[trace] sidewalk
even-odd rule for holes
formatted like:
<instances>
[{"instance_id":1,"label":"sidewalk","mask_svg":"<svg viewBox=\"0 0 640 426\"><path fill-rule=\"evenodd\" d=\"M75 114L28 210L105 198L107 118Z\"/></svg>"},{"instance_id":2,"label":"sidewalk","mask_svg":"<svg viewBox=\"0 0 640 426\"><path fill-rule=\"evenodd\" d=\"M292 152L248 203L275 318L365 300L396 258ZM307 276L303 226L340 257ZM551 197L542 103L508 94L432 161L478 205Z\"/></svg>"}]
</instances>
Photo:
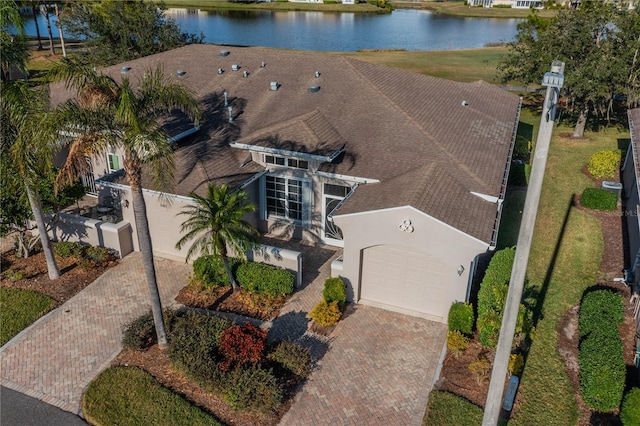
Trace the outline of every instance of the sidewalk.
<instances>
[{"instance_id":1,"label":"sidewalk","mask_svg":"<svg viewBox=\"0 0 640 426\"><path fill-rule=\"evenodd\" d=\"M81 415L81 399L85 388L111 361L121 350L122 326L149 310L147 285L140 253L132 253L63 305L40 319L22 332L0 349L0 385L38 399L67 411ZM181 288L186 284L190 267L183 263L155 258L158 282L164 308L169 306Z\"/></svg>"}]
</instances>

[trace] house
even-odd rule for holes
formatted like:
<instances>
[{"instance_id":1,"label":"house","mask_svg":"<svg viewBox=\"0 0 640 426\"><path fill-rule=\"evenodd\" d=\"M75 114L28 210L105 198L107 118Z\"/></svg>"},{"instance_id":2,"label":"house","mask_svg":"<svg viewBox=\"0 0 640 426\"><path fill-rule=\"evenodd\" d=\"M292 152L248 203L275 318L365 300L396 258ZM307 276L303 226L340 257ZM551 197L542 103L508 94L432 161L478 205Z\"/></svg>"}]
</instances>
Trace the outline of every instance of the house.
<instances>
[{"instance_id":1,"label":"house","mask_svg":"<svg viewBox=\"0 0 640 426\"><path fill-rule=\"evenodd\" d=\"M204 195L209 182L245 189L258 209L249 219L263 234L343 247L343 257L333 263L332 274L346 279L350 300L445 322L451 302L467 300L476 256L494 249L520 110L520 98L486 82L458 83L335 55L251 47L235 47L195 44L104 69L117 79L124 70L134 82L144 71L162 64L166 73L190 87L200 99L204 112L200 129L176 116L166 122L175 138L176 185L169 195L156 192L149 182L143 182L155 255L184 260L185 252L175 249L184 217L176 216L193 192ZM107 193L124 220L100 225L105 229L116 228L121 235L136 235L129 189L118 170L122 165L121 152L110 152L106 158L92 160L100 198ZM59 86L52 88L52 97L59 101L70 95ZM138 250L136 238L131 238L132 249Z\"/></svg>"},{"instance_id":2,"label":"house","mask_svg":"<svg viewBox=\"0 0 640 426\"><path fill-rule=\"evenodd\" d=\"M623 207L624 219L628 233L629 263L626 275L626 281L631 287L632 300L634 304L634 314L636 329L636 353L635 357L636 367L640 367L640 215L640 179L640 160L638 148L640 141L640 107L628 111L631 140L622 170L623 192Z\"/></svg>"},{"instance_id":3,"label":"house","mask_svg":"<svg viewBox=\"0 0 640 426\"><path fill-rule=\"evenodd\" d=\"M493 6L501 7L524 8L543 8L543 0L468 0L468 5L478 7L495 7Z\"/></svg>"}]
</instances>

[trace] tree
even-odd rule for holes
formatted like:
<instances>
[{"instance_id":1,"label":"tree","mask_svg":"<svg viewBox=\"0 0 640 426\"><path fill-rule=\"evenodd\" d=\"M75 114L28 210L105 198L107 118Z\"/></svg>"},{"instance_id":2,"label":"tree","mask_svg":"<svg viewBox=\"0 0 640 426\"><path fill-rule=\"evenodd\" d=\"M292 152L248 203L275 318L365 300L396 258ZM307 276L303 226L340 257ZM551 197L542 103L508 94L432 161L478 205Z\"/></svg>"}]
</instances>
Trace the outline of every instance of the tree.
<instances>
[{"instance_id":1,"label":"tree","mask_svg":"<svg viewBox=\"0 0 640 426\"><path fill-rule=\"evenodd\" d=\"M623 22L637 22L637 12L624 9L611 2L591 1L584 1L578 10L562 10L549 21L545 21L535 14L530 15L526 21L518 25L518 33L515 41L509 44L509 52L498 66L498 75L503 82L518 81L526 84L539 83L540 78L547 70L548 65L554 58L566 63L564 86L568 104L568 110L577 118L573 137L582 137L589 114L594 111L598 117L609 116L613 104L614 94L623 93L625 85L624 78L625 71L633 67L628 45L638 45L637 39L638 35L629 29L633 24L619 26Z\"/></svg>"},{"instance_id":2,"label":"tree","mask_svg":"<svg viewBox=\"0 0 640 426\"><path fill-rule=\"evenodd\" d=\"M165 190L172 185L174 168L172 150L168 137L161 129L158 119L175 109L181 110L196 123L200 115L197 102L193 94L183 86L165 79L162 68L145 72L135 90L128 77L123 77L120 83L107 76L98 74L92 69L71 64L66 73L58 68L56 72L59 79L64 75L68 86L73 87L78 91L78 100L72 99L58 106L56 110L58 123L76 135L69 145L69 154L58 176L57 187L67 183L87 172L86 155L105 155L109 146L124 151L123 164L126 178L131 188L133 208L138 239L144 266L159 346L162 350L167 347L167 340L153 259L153 252L145 201L142 190L143 167L150 173L155 188Z\"/></svg>"},{"instance_id":3,"label":"tree","mask_svg":"<svg viewBox=\"0 0 640 426\"><path fill-rule=\"evenodd\" d=\"M2 155L9 158L17 176L22 181L38 231L47 263L49 278L54 280L59 278L60 272L55 259L47 232L37 184L38 180L51 174L53 167L53 150L54 142L57 137L55 122L51 120L51 116L48 110L49 101L46 87L31 88L25 81L15 81L13 82L2 82L0 103L2 115L3 129L0 142Z\"/></svg>"},{"instance_id":4,"label":"tree","mask_svg":"<svg viewBox=\"0 0 640 426\"><path fill-rule=\"evenodd\" d=\"M0 79L4 81L11 79L11 70L14 68L26 75L27 69L27 64L30 54L28 48L27 40L24 34L24 23L17 4L12 0L0 3ZM9 32L12 27L16 33Z\"/></svg>"},{"instance_id":5,"label":"tree","mask_svg":"<svg viewBox=\"0 0 640 426\"><path fill-rule=\"evenodd\" d=\"M193 34L182 33L174 20L165 18L162 3L148 2L140 0L107 0L100 2L87 1L74 3L69 6L62 17L62 24L68 34L86 40L89 53L83 60L92 65L109 65L168 50L190 43L202 42L203 36L197 37Z\"/></svg>"},{"instance_id":6,"label":"tree","mask_svg":"<svg viewBox=\"0 0 640 426\"><path fill-rule=\"evenodd\" d=\"M234 291L238 288L228 261L228 247L232 250L236 256L244 257L247 249L257 242L258 231L242 218L247 214L255 211L255 205L247 202L247 193L242 190L231 192L226 185L217 186L210 182L206 198L194 193L190 194L195 204L185 206L179 214L188 216L187 220L181 224L181 233L187 232L176 244L176 249L182 249L189 241L194 240L187 253L186 261L196 254L221 256Z\"/></svg>"}]
</instances>

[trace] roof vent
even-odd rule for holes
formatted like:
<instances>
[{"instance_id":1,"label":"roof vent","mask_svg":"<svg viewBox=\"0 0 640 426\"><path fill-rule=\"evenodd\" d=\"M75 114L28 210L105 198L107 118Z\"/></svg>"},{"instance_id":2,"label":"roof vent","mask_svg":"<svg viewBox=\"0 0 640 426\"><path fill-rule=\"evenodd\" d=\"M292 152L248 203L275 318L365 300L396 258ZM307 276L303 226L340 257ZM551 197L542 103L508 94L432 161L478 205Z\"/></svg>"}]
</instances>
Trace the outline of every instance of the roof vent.
<instances>
[{"instance_id":1,"label":"roof vent","mask_svg":"<svg viewBox=\"0 0 640 426\"><path fill-rule=\"evenodd\" d=\"M232 64L232 70L235 71L239 70L240 68L241 67L237 64Z\"/></svg>"},{"instance_id":2,"label":"roof vent","mask_svg":"<svg viewBox=\"0 0 640 426\"><path fill-rule=\"evenodd\" d=\"M464 99L461 103L461 105L465 107L469 105L469 103L465 100Z\"/></svg>"},{"instance_id":3,"label":"roof vent","mask_svg":"<svg viewBox=\"0 0 640 426\"><path fill-rule=\"evenodd\" d=\"M248 71L244 71L243 73L243 77L246 77L244 78L248 77L249 74Z\"/></svg>"},{"instance_id":4,"label":"roof vent","mask_svg":"<svg viewBox=\"0 0 640 426\"><path fill-rule=\"evenodd\" d=\"M227 50L221 50L219 54L221 57L225 57L229 55L231 53Z\"/></svg>"},{"instance_id":5,"label":"roof vent","mask_svg":"<svg viewBox=\"0 0 640 426\"><path fill-rule=\"evenodd\" d=\"M315 93L319 91L321 86L313 84L315 85L311 85L308 89L308 92L311 93Z\"/></svg>"},{"instance_id":6,"label":"roof vent","mask_svg":"<svg viewBox=\"0 0 640 426\"><path fill-rule=\"evenodd\" d=\"M217 72L218 74L222 74L224 72L222 68L218 68Z\"/></svg>"},{"instance_id":7,"label":"roof vent","mask_svg":"<svg viewBox=\"0 0 640 426\"><path fill-rule=\"evenodd\" d=\"M263 61L262 60L260 67L263 68L266 66L265 62Z\"/></svg>"},{"instance_id":8,"label":"roof vent","mask_svg":"<svg viewBox=\"0 0 640 426\"><path fill-rule=\"evenodd\" d=\"M277 90L279 86L278 82L273 81L270 83L270 87L272 91L276 91Z\"/></svg>"},{"instance_id":9,"label":"roof vent","mask_svg":"<svg viewBox=\"0 0 640 426\"><path fill-rule=\"evenodd\" d=\"M131 67L126 65L121 68L121 74L125 74L129 72L131 69Z\"/></svg>"},{"instance_id":10,"label":"roof vent","mask_svg":"<svg viewBox=\"0 0 640 426\"><path fill-rule=\"evenodd\" d=\"M185 75L187 71L180 69L176 71L176 75L177 77L181 77Z\"/></svg>"},{"instance_id":11,"label":"roof vent","mask_svg":"<svg viewBox=\"0 0 640 426\"><path fill-rule=\"evenodd\" d=\"M315 71L315 77L318 78L320 77L320 71Z\"/></svg>"},{"instance_id":12,"label":"roof vent","mask_svg":"<svg viewBox=\"0 0 640 426\"><path fill-rule=\"evenodd\" d=\"M233 116L232 111L233 113L233 107L229 106L228 107L228 121L229 123L233 123Z\"/></svg>"}]
</instances>

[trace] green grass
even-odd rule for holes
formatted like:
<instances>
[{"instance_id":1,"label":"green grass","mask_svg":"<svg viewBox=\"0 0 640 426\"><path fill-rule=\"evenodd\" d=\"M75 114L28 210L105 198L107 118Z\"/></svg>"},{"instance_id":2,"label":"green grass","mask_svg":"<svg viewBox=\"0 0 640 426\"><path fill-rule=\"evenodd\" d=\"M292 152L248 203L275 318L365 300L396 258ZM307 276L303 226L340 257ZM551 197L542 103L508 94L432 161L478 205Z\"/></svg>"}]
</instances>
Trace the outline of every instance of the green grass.
<instances>
[{"instance_id":1,"label":"green grass","mask_svg":"<svg viewBox=\"0 0 640 426\"><path fill-rule=\"evenodd\" d=\"M423 420L423 426L463 426L480 425L482 422L483 413L482 409L465 399L448 392L436 391L432 391L429 397L429 404L426 415Z\"/></svg>"},{"instance_id":2,"label":"green grass","mask_svg":"<svg viewBox=\"0 0 640 426\"><path fill-rule=\"evenodd\" d=\"M463 82L470 82L480 80L484 80L491 83L497 83L496 74L497 65L501 58L508 50L504 47L493 47L489 48L444 51L421 51L417 52L397 51L367 51L351 53L339 53L342 55L373 63L381 64L437 77Z\"/></svg>"},{"instance_id":3,"label":"green grass","mask_svg":"<svg viewBox=\"0 0 640 426\"><path fill-rule=\"evenodd\" d=\"M571 207L572 196L579 193L592 182L580 171L591 154L600 150L617 148L617 138L626 137L624 133L611 129L597 133L587 133L588 140L577 140L561 138L560 133L570 132L571 128L560 126L552 138L528 266L528 291L538 294L538 321L533 342L526 363L519 391L524 402L510 422L515 425L545 424L550 425L575 425L578 416L573 387L566 372L563 360L557 351L558 336L557 327L562 316L568 309L579 302L584 290L596 282L603 249L602 235L598 219Z\"/></svg>"},{"instance_id":4,"label":"green grass","mask_svg":"<svg viewBox=\"0 0 640 426\"><path fill-rule=\"evenodd\" d=\"M89 386L83 398L83 412L86 418L90 423L104 426L109 425L127 426L148 425L160 426L187 425L223 425L217 419L161 385L151 375L136 367L127 367L119 366L109 368L100 374Z\"/></svg>"},{"instance_id":5,"label":"green grass","mask_svg":"<svg viewBox=\"0 0 640 426\"><path fill-rule=\"evenodd\" d=\"M25 328L30 325L43 315L50 310L54 303L53 299L45 295L33 291L11 288L0 287L0 346L3 345Z\"/></svg>"},{"instance_id":6,"label":"green grass","mask_svg":"<svg viewBox=\"0 0 640 426\"><path fill-rule=\"evenodd\" d=\"M501 221L498 235L497 250L516 245L526 196L526 189L509 189L506 194L503 204Z\"/></svg>"}]
</instances>

